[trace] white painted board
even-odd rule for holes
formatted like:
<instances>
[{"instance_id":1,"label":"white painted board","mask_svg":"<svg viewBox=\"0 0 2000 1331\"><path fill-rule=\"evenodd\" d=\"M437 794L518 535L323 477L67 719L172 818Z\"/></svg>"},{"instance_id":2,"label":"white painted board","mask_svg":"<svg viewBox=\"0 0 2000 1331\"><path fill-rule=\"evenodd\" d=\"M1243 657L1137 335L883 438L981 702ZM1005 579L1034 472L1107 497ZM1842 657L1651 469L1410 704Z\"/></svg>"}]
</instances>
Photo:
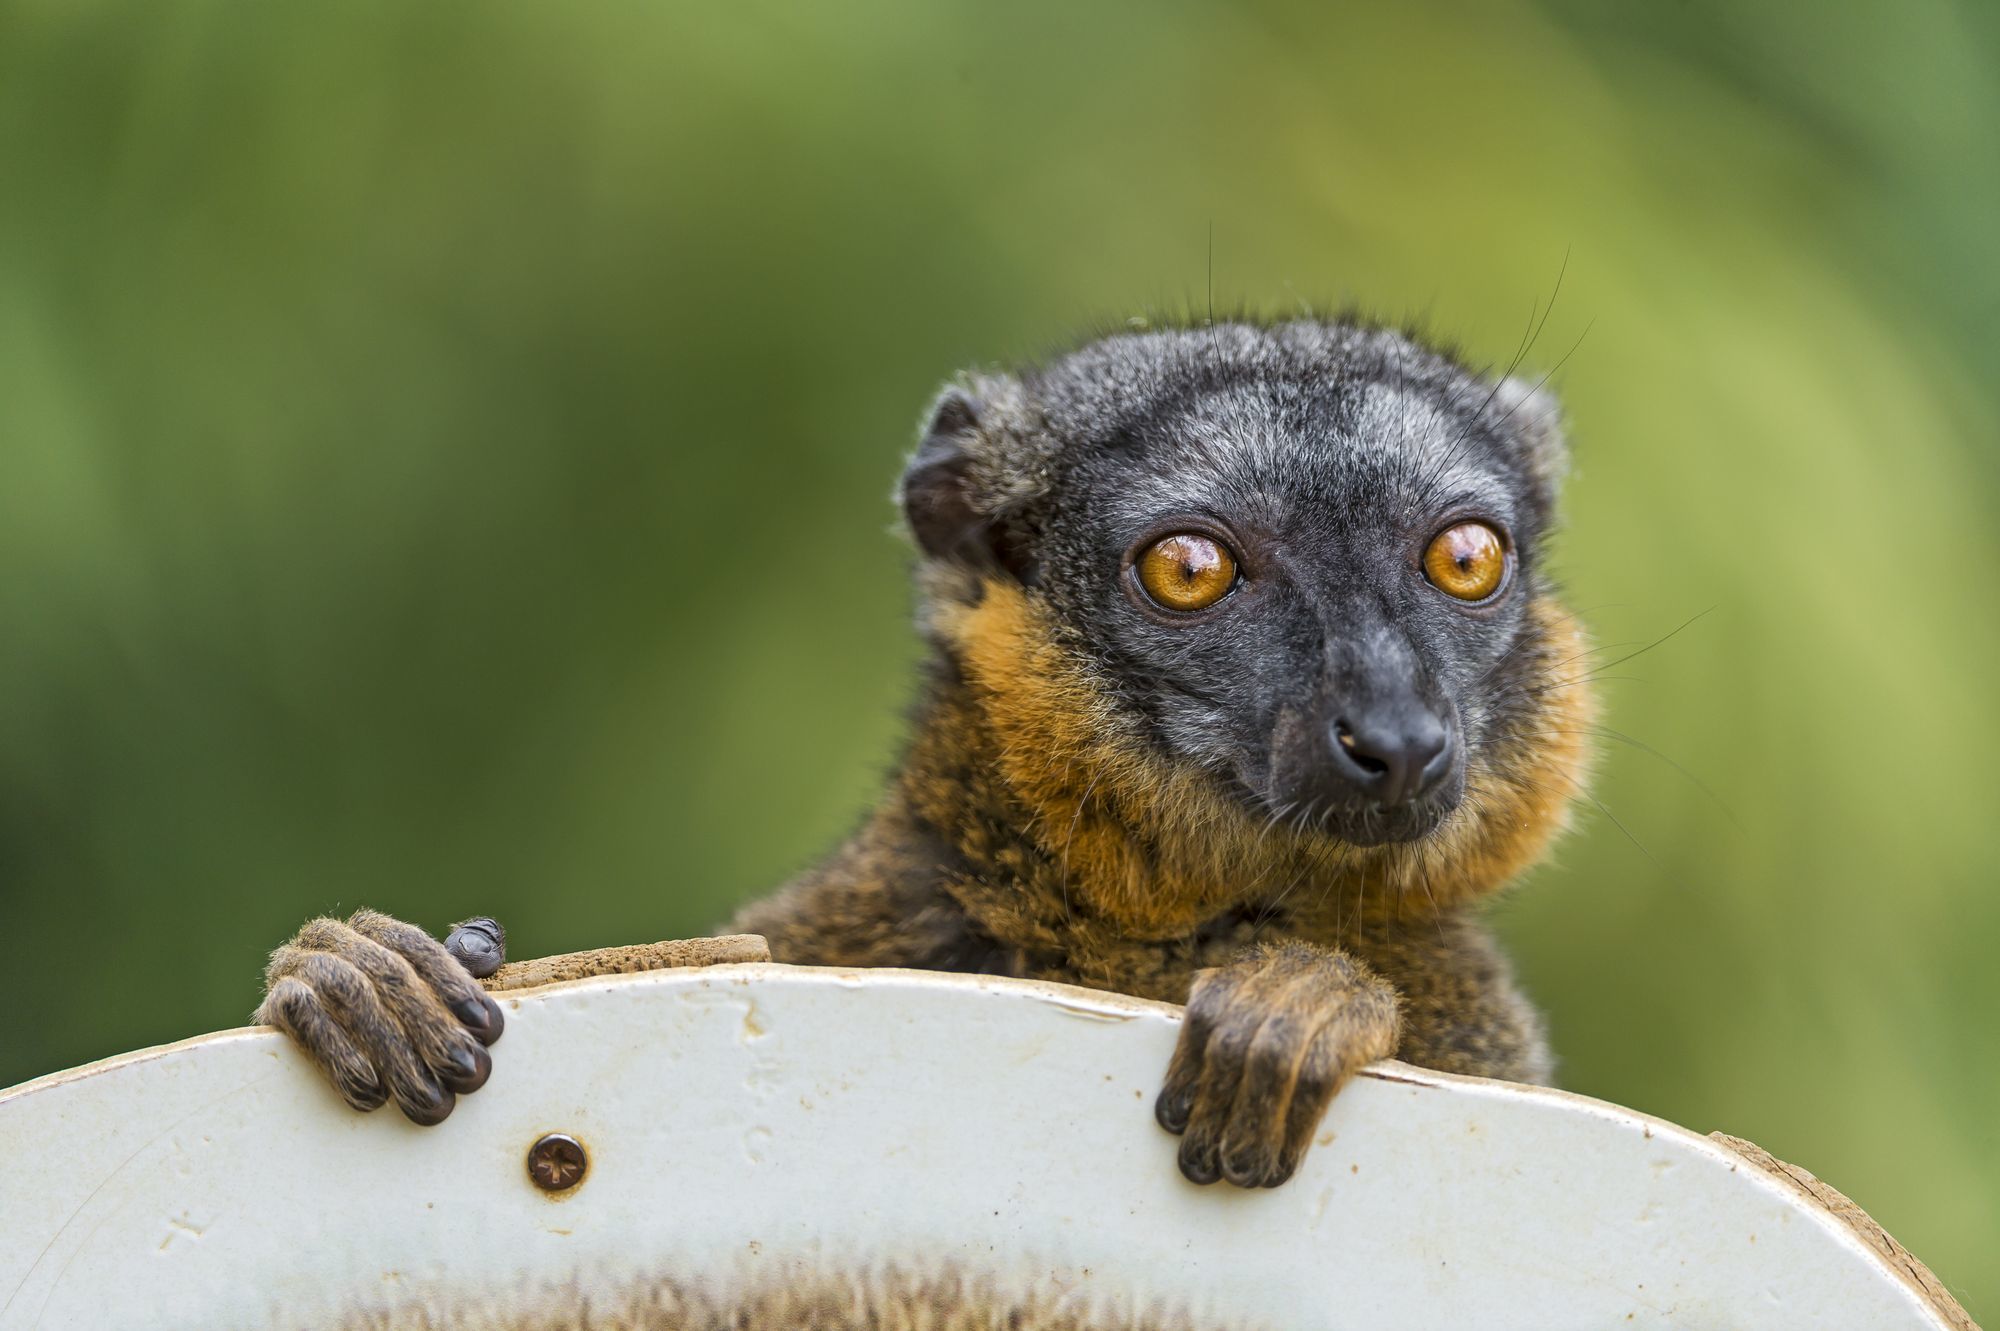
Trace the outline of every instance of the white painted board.
<instances>
[{"instance_id":1,"label":"white painted board","mask_svg":"<svg viewBox=\"0 0 2000 1331\"><path fill-rule=\"evenodd\" d=\"M1146 1310L1161 1325L1327 1328L1735 1328L1896 1331L1946 1327L1935 1308L1829 1214L1713 1142L1649 1117L1573 1095L1378 1064L1340 1095L1298 1177L1269 1192L1186 1184L1151 1105L1178 1031L1178 1009L1061 986L966 976L745 965L598 978L504 996L508 1020L490 1083L436 1129L347 1110L283 1038L266 1030L230 1031L110 1060L0 1093L0 1328L526 1325L586 1298L606 1310L664 1283L713 1293L784 1286L810 1271L939 1271L1119 1327ZM590 1154L585 1182L559 1199L533 1187L523 1163L530 1143L551 1130L575 1134Z\"/></svg>"}]
</instances>

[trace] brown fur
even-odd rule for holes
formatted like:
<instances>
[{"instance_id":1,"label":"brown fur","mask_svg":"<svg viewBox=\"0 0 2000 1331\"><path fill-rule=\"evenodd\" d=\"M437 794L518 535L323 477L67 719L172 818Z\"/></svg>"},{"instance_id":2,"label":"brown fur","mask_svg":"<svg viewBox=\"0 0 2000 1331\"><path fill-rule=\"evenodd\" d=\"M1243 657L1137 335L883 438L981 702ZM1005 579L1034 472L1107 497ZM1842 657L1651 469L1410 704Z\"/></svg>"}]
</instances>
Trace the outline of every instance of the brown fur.
<instances>
[{"instance_id":1,"label":"brown fur","mask_svg":"<svg viewBox=\"0 0 2000 1331\"><path fill-rule=\"evenodd\" d=\"M1187 1318L1104 1296L1086 1286L1067 1292L1052 1281L1026 1289L951 1271L922 1274L896 1269L844 1273L812 1272L781 1281L751 1282L738 1287L715 1287L664 1279L616 1288L578 1286L483 1296L456 1304L427 1300L417 1306L390 1306L358 1313L342 1322L343 1331L649 1331L1195 1331L1197 1324ZM1204 1322L1199 1326L1219 1331L1232 1323Z\"/></svg>"}]
</instances>

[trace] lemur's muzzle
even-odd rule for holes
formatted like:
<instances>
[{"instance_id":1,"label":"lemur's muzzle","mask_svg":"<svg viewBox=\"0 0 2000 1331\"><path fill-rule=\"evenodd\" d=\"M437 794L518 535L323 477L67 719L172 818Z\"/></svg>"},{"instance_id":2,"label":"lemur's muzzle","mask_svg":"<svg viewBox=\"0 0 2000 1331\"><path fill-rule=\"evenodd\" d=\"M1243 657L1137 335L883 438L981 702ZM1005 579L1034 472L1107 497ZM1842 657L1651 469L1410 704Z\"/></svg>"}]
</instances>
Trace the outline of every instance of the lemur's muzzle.
<instances>
[{"instance_id":1,"label":"lemur's muzzle","mask_svg":"<svg viewBox=\"0 0 2000 1331\"><path fill-rule=\"evenodd\" d=\"M1274 766L1276 803L1302 802L1321 810L1330 828L1359 843L1413 839L1431 830L1455 802L1462 785L1462 744L1453 713L1407 639L1386 623L1364 631L1351 631L1329 646L1327 672L1306 712L1281 730Z\"/></svg>"}]
</instances>

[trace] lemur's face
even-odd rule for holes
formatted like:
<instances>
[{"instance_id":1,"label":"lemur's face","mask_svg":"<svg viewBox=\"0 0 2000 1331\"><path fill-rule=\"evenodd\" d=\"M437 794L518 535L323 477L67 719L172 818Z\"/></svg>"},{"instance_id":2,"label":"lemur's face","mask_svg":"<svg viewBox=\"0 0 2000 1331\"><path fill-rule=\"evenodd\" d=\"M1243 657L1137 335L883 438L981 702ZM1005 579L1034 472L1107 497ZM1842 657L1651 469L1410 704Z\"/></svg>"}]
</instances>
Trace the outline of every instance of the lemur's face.
<instances>
[{"instance_id":1,"label":"lemur's face","mask_svg":"<svg viewBox=\"0 0 2000 1331\"><path fill-rule=\"evenodd\" d=\"M1559 461L1549 402L1515 384L1497 389L1397 336L1314 323L1260 330L1240 327L1116 338L1086 348L1025 383L1024 448L1045 470L1036 492L987 519L997 560L1056 611L1107 690L1164 752L1211 774L1262 817L1318 826L1353 845L1415 840L1435 830L1463 800L1469 770L1492 770L1534 714L1538 558Z\"/></svg>"}]
</instances>

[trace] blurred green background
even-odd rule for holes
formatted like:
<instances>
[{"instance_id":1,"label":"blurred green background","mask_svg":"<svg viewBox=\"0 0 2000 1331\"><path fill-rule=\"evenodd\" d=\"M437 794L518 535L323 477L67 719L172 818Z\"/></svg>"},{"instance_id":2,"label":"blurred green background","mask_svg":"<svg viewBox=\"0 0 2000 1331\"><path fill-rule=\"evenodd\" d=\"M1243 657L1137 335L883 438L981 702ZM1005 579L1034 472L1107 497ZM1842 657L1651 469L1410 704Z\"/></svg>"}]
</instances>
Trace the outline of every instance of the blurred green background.
<instances>
[{"instance_id":1,"label":"blurred green background","mask_svg":"<svg viewBox=\"0 0 2000 1331\"><path fill-rule=\"evenodd\" d=\"M1986 1317L2000 1316L2000 923L1993 816L2000 391L2000 17L1977 3L1396 4L683 5L106 3L7 0L0 27L0 1083L245 1019L265 952L311 913L366 903L434 926L479 910L506 921L518 956L698 932L807 862L855 821L896 749L914 642L888 491L927 394L958 366L1027 356L1143 308L1200 309L1211 277L1218 303L1283 311L1348 297L1504 362L1568 265L1530 367L1556 364L1580 459L1560 566L1601 641L1641 644L1708 610L1667 644L1610 671L1602 805L1502 913L1530 988L1549 1008L1569 1087L1755 1140L1846 1189Z\"/></svg>"}]
</instances>

